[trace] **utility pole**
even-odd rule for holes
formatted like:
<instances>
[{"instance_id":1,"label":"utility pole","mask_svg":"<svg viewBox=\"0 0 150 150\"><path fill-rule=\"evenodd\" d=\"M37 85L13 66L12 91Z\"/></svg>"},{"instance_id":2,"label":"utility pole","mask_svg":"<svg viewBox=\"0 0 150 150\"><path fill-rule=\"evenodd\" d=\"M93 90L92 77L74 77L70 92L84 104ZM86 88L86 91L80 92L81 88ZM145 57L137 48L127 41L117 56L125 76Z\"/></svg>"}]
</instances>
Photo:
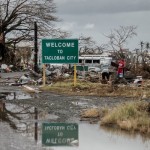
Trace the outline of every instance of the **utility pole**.
<instances>
[{"instance_id":1,"label":"utility pole","mask_svg":"<svg viewBox=\"0 0 150 150\"><path fill-rule=\"evenodd\" d=\"M0 43L4 44L3 43L3 37L2 24L3 26L2 21L2 12L1 7L2 5L0 3Z\"/></svg>"},{"instance_id":2,"label":"utility pole","mask_svg":"<svg viewBox=\"0 0 150 150\"><path fill-rule=\"evenodd\" d=\"M38 44L37 31L37 24L38 23L34 22L34 71L37 72L38 72L38 67L37 63L38 59Z\"/></svg>"},{"instance_id":3,"label":"utility pole","mask_svg":"<svg viewBox=\"0 0 150 150\"><path fill-rule=\"evenodd\" d=\"M3 26L2 15L2 6L0 2L0 61L2 61L4 57L5 45L4 47L5 42L3 30Z\"/></svg>"}]
</instances>

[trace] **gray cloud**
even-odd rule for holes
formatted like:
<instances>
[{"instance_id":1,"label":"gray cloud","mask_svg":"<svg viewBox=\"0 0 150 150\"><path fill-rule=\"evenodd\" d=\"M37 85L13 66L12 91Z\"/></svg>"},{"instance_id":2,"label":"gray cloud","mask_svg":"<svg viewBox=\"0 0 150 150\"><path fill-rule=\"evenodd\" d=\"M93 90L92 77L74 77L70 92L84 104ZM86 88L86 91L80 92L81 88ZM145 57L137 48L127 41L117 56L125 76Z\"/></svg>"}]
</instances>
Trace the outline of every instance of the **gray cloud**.
<instances>
[{"instance_id":1,"label":"gray cloud","mask_svg":"<svg viewBox=\"0 0 150 150\"><path fill-rule=\"evenodd\" d=\"M79 14L104 13L116 13L125 12L142 11L146 11L150 10L150 0L114 0L55 0L58 7L58 12L61 14Z\"/></svg>"},{"instance_id":2,"label":"gray cloud","mask_svg":"<svg viewBox=\"0 0 150 150\"><path fill-rule=\"evenodd\" d=\"M108 39L103 35L107 35L110 33L111 29L116 29L120 26L130 26L132 25L137 26L137 34L138 36L133 38L133 39L128 41L128 43L127 48L134 49L134 48L138 48L140 41L150 42L149 37L150 33L149 28L150 21L148 17L150 16L150 0L55 0L57 9L58 11L57 16L61 18L63 21L58 24L58 27L72 32L72 36L73 38L77 38L81 35L89 36L93 37L95 41L101 45L103 43L108 43Z\"/></svg>"}]
</instances>

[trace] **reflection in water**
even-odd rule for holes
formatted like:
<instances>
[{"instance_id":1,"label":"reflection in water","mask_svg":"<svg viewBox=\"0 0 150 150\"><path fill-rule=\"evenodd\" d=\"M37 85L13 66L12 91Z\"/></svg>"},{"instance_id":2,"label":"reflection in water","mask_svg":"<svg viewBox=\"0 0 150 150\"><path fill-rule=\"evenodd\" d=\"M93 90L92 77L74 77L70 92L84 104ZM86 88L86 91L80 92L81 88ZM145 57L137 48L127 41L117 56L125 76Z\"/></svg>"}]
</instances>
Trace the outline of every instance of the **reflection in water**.
<instances>
[{"instance_id":1,"label":"reflection in water","mask_svg":"<svg viewBox=\"0 0 150 150\"><path fill-rule=\"evenodd\" d=\"M0 100L0 111L3 112L5 107L5 104L3 100Z\"/></svg>"},{"instance_id":2,"label":"reflection in water","mask_svg":"<svg viewBox=\"0 0 150 150\"><path fill-rule=\"evenodd\" d=\"M23 130L22 131L27 129L26 127L24 130L24 125L22 124L27 124L20 121L25 118L29 115L32 115L33 113L33 109L30 107L29 106L27 107L14 105L14 104L5 103L3 104L4 108L3 106L3 111L1 111L0 120L5 122L9 123L12 128L18 130L18 131L21 130L19 131Z\"/></svg>"},{"instance_id":3,"label":"reflection in water","mask_svg":"<svg viewBox=\"0 0 150 150\"><path fill-rule=\"evenodd\" d=\"M31 99L32 98L30 94L22 92L23 91L20 91L16 92L0 92L0 99L12 100L16 99L20 100L27 99Z\"/></svg>"},{"instance_id":4,"label":"reflection in water","mask_svg":"<svg viewBox=\"0 0 150 150\"><path fill-rule=\"evenodd\" d=\"M5 122L7 122L10 126L11 127L17 131L17 132L26 134L26 135L34 137L34 138L37 142L38 138L38 130L39 130L42 123L42 122L50 120L55 120L59 117L55 115L51 115L46 112L42 111L44 110L39 110L35 107L29 106L25 104L19 103L14 104L12 103L6 102L3 111L0 111L0 121ZM1 102L0 105L1 107Z\"/></svg>"},{"instance_id":5,"label":"reflection in water","mask_svg":"<svg viewBox=\"0 0 150 150\"><path fill-rule=\"evenodd\" d=\"M8 122L13 129L17 129L16 125L15 124L10 118L9 116L11 116L11 115L10 111L7 110L5 106L5 102L1 100L0 103L0 121Z\"/></svg>"},{"instance_id":6,"label":"reflection in water","mask_svg":"<svg viewBox=\"0 0 150 150\"><path fill-rule=\"evenodd\" d=\"M34 138L37 142L38 138L38 110L35 106L34 111L35 115L34 120L35 118L35 127L34 134L35 132L34 137Z\"/></svg>"},{"instance_id":7,"label":"reflection in water","mask_svg":"<svg viewBox=\"0 0 150 150\"><path fill-rule=\"evenodd\" d=\"M123 134L115 134L112 132L104 130L97 124L93 125L84 123L80 123L79 126L79 147L54 147L54 150L150 150L150 139L143 141L143 139L140 135L136 136L127 136Z\"/></svg>"},{"instance_id":8,"label":"reflection in water","mask_svg":"<svg viewBox=\"0 0 150 150\"><path fill-rule=\"evenodd\" d=\"M12 100L17 99L20 100L33 98L29 95L31 94L21 92L21 91L17 92L14 92L8 93L7 97L6 95L6 100Z\"/></svg>"},{"instance_id":9,"label":"reflection in water","mask_svg":"<svg viewBox=\"0 0 150 150\"><path fill-rule=\"evenodd\" d=\"M128 134L125 132L121 132L118 130L113 130L109 128L100 127L100 125L98 124L93 125L85 123L79 123L79 146L77 147L54 147L50 148L48 147L48 149L59 150L92 150L90 149L97 150L149 150L150 148L150 138L142 136L138 134ZM0 114L1 119L0 120L8 122L11 126L12 128L16 129L17 132L22 133L28 137L32 138L33 140L33 136L37 141L37 145L38 145L40 150L42 150L47 149L47 148L43 148L41 142L41 126L43 122L53 121L58 118L56 115L53 115L49 118L48 117L50 114L47 113L42 110L36 110L38 109L24 104L17 104L5 103L5 107L3 112L2 110ZM50 118L53 116L54 116L54 118Z\"/></svg>"},{"instance_id":10,"label":"reflection in water","mask_svg":"<svg viewBox=\"0 0 150 150\"><path fill-rule=\"evenodd\" d=\"M31 106L21 105L16 105L7 103L4 105L4 102L1 102L0 104L1 105L5 107L0 107L1 108L0 111L0 120L4 122L7 122L10 126L11 127L19 132L23 132L25 133L29 132L30 127L31 128L31 132L34 132L34 139L37 141L38 139L38 112L37 108L29 107ZM33 120L32 123L31 122L28 122L24 121L28 119ZM34 131L33 130L33 125L31 124L34 123Z\"/></svg>"},{"instance_id":11,"label":"reflection in water","mask_svg":"<svg viewBox=\"0 0 150 150\"><path fill-rule=\"evenodd\" d=\"M108 133L118 136L123 136L127 138L132 138L133 139L139 137L141 137L142 141L145 141L150 140L150 137L147 135L136 132L136 133L133 131L129 132L131 131L127 131L119 129L109 127L101 126L99 127Z\"/></svg>"}]
</instances>

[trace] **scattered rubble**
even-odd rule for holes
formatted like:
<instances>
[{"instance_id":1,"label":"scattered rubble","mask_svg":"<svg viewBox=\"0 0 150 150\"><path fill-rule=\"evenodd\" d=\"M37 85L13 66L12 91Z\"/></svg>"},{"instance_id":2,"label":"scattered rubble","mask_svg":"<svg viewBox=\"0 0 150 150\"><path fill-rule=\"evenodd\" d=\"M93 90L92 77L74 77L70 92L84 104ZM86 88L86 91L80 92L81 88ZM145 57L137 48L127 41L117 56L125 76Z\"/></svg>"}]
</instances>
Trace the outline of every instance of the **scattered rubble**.
<instances>
[{"instance_id":1,"label":"scattered rubble","mask_svg":"<svg viewBox=\"0 0 150 150\"><path fill-rule=\"evenodd\" d=\"M28 85L23 85L23 86L25 89L26 90L31 93L39 93L42 92L37 89L27 86Z\"/></svg>"},{"instance_id":2,"label":"scattered rubble","mask_svg":"<svg viewBox=\"0 0 150 150\"><path fill-rule=\"evenodd\" d=\"M11 71L12 65L9 66L5 64L2 64L0 67L0 72L11 72L12 70Z\"/></svg>"},{"instance_id":3,"label":"scattered rubble","mask_svg":"<svg viewBox=\"0 0 150 150\"><path fill-rule=\"evenodd\" d=\"M93 83L106 84L111 87L111 86L114 86L114 88L112 87L111 90L112 88L111 92L118 88L128 86L133 87L137 87L146 86L142 77L143 76L135 76L137 77L131 76L133 77L128 76L124 78L118 79L115 74L116 73L113 73L111 78L110 81L108 81L102 80L102 75L100 71L91 70L89 71L77 71L77 78L80 80L88 81ZM32 86L32 85L36 86L43 85L43 71L41 70L38 72L33 71L35 70L29 69L28 71L24 73L21 77L16 78L15 82L8 82L7 84L11 86L22 86L31 92L40 92L37 90L35 90L27 86ZM61 82L67 79L73 79L74 73L72 72L74 71L64 67L63 68L59 67L55 68L54 67L48 68L47 66L46 71L46 84L48 85L52 85L52 84L57 82ZM8 66L4 64L0 66L2 67L0 68L4 69L8 68ZM116 89L115 87L116 85L117 87ZM11 80L7 79L8 80L10 81ZM10 67L12 67L11 65Z\"/></svg>"}]
</instances>

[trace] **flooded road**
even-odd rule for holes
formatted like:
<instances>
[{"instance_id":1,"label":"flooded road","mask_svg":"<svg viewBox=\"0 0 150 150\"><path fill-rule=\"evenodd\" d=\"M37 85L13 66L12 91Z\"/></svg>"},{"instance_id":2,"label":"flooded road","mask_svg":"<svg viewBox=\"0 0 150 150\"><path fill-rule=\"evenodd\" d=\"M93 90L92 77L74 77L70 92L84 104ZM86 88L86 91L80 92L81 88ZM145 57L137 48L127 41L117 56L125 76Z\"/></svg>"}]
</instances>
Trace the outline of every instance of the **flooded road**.
<instances>
[{"instance_id":1,"label":"flooded road","mask_svg":"<svg viewBox=\"0 0 150 150\"><path fill-rule=\"evenodd\" d=\"M120 103L122 103L131 100L127 98L107 97L78 96L69 96L56 94L48 92L36 93L27 93L23 91L22 87L5 86L1 85L0 88L0 96L1 94L0 103L0 150L93 150L150 150L150 138L142 136L139 134L130 134L122 131L114 130L107 128L100 127L99 123L94 124L90 124L87 122L80 122L80 112L85 109L90 108L103 107L107 106L112 107ZM59 147L46 147L42 146L42 123L46 122L51 123L55 122L60 123L64 122L71 123L77 123L79 126L79 146L75 147L65 147L67 146Z\"/></svg>"},{"instance_id":2,"label":"flooded road","mask_svg":"<svg viewBox=\"0 0 150 150\"><path fill-rule=\"evenodd\" d=\"M90 150L92 149L97 150L101 149L110 150L150 150L150 138L147 138L138 134L137 135L133 134L129 134L125 132L109 129L111 128L104 128L99 126L99 123L95 124L90 124L87 122L81 122L76 118L74 121L72 117L67 122L70 120L79 125L79 146L75 147L68 147L64 146L58 147L48 147L42 146L42 123L49 122L49 123L54 122L58 122L60 119L60 114L47 112L40 109L36 111L38 111L38 117L39 118L35 119L35 107L26 104L18 103L13 103L11 102L15 95L11 93L7 95L6 99L5 106L6 119L0 121L0 142L1 150L58 150ZM20 97L20 91L15 94L17 98L18 97L21 102L25 97L32 98L28 94L24 94ZM84 102L82 103L73 102L74 106L78 105L85 108L88 104ZM38 125L37 129L34 125ZM36 134L37 137L35 137L35 132Z\"/></svg>"},{"instance_id":3,"label":"flooded road","mask_svg":"<svg viewBox=\"0 0 150 150\"><path fill-rule=\"evenodd\" d=\"M93 125L85 123L79 123L79 146L77 147L65 147L67 146L59 147L42 147L41 140L41 136L39 139L37 143L35 143L31 135L17 133L11 129L10 129L8 125L0 124L0 131L1 129L0 140L1 150L92 150L90 149L97 150L101 150L99 149L106 150L149 150L150 148L150 139L147 139L142 137L138 135L130 135L124 134L120 132L115 133L113 132L104 130L100 128L98 124Z\"/></svg>"},{"instance_id":4,"label":"flooded road","mask_svg":"<svg viewBox=\"0 0 150 150\"><path fill-rule=\"evenodd\" d=\"M80 129L79 136L79 147L62 147L58 148L56 147L52 149L57 150L97 150L149 150L150 148L150 138L149 140L141 137L142 136L136 135L132 135L124 134L121 132L117 132L115 133L111 131L104 130L97 124L93 125L85 123L80 123L79 126L79 131Z\"/></svg>"}]
</instances>

